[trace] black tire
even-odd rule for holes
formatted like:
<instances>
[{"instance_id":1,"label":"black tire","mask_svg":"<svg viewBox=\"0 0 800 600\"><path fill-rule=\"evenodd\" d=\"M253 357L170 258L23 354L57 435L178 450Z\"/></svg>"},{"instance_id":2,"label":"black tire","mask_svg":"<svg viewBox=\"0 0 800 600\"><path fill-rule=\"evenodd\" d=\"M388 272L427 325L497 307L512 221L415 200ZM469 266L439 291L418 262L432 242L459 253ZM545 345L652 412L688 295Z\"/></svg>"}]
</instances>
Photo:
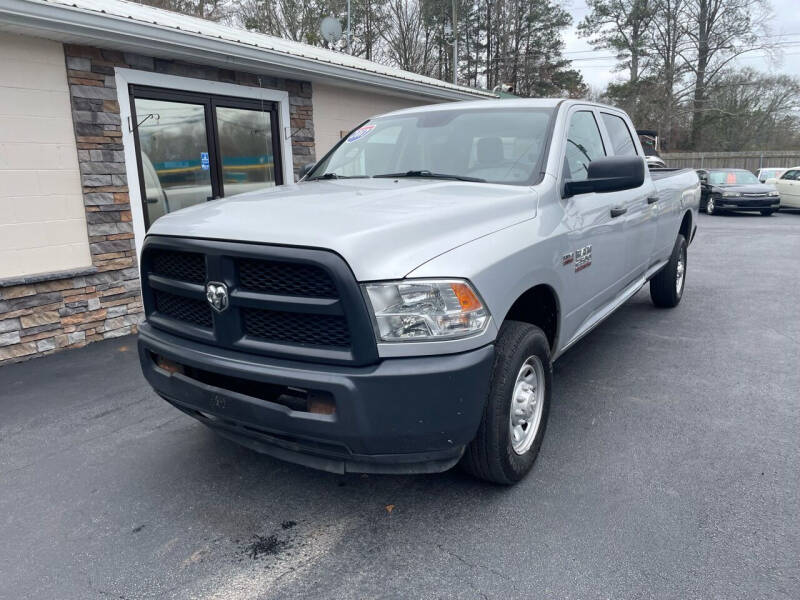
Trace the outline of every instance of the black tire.
<instances>
[{"instance_id":1,"label":"black tire","mask_svg":"<svg viewBox=\"0 0 800 600\"><path fill-rule=\"evenodd\" d=\"M552 367L549 344L546 336L540 328L524 322L506 321L501 327L495 347L495 355L490 384L489 394L479 429L474 439L467 448L461 462L462 467L475 477L498 484L511 485L522 479L531 468L538 454L546 428L549 413L552 381ZM523 454L518 454L513 448L509 423L513 397L518 375L526 361L535 356L541 361L544 380L544 388L541 417L532 444Z\"/></svg>"},{"instance_id":2,"label":"black tire","mask_svg":"<svg viewBox=\"0 0 800 600\"><path fill-rule=\"evenodd\" d=\"M670 259L666 266L650 280L650 293L652 301L657 307L672 308L680 303L685 287L687 260L687 245L683 234L678 234ZM682 257L683 273L680 286L678 284L678 265Z\"/></svg>"},{"instance_id":3,"label":"black tire","mask_svg":"<svg viewBox=\"0 0 800 600\"><path fill-rule=\"evenodd\" d=\"M715 214L719 211L716 208L715 200L710 196L709 196L704 207L706 214L711 215Z\"/></svg>"},{"instance_id":4,"label":"black tire","mask_svg":"<svg viewBox=\"0 0 800 600\"><path fill-rule=\"evenodd\" d=\"M775 211L776 213L776 209L763 209L765 210L761 210L760 213L763 216L771 216Z\"/></svg>"}]
</instances>

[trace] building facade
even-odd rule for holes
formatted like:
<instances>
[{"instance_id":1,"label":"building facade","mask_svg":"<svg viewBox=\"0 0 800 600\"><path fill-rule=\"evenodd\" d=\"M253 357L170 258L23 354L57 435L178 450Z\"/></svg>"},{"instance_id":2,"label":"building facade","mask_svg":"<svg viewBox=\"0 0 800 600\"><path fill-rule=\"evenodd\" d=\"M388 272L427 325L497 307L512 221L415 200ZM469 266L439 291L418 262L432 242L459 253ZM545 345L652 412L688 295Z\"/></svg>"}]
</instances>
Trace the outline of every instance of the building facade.
<instances>
[{"instance_id":1,"label":"building facade","mask_svg":"<svg viewBox=\"0 0 800 600\"><path fill-rule=\"evenodd\" d=\"M462 88L336 53L238 30L118 0L92 1L0 0L0 139L0 364L134 332L143 317L136 258L150 223L166 212L267 186L294 182L300 169L328 151L344 133L372 115L419 104L490 96L486 93Z\"/></svg>"}]
</instances>

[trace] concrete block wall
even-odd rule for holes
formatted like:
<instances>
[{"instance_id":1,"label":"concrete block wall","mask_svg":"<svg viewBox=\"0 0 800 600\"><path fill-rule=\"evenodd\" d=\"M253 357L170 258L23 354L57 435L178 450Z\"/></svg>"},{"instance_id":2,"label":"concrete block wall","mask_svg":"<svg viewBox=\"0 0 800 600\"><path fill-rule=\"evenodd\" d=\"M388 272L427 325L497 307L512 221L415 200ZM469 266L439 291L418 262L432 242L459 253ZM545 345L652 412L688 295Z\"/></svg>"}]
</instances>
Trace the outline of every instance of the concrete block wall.
<instances>
[{"instance_id":1,"label":"concrete block wall","mask_svg":"<svg viewBox=\"0 0 800 600\"><path fill-rule=\"evenodd\" d=\"M72 118L69 88L62 46L59 42L0 32L0 164L0 279L41 272L72 269L91 265Z\"/></svg>"},{"instance_id":2,"label":"concrete block wall","mask_svg":"<svg viewBox=\"0 0 800 600\"><path fill-rule=\"evenodd\" d=\"M134 333L143 316L130 204L141 200L129 198L122 142L121 123L113 68L122 67L288 91L291 124L293 129L292 148L295 173L305 164L314 161L314 130L311 83L280 79L91 47L65 45L64 50L91 260L91 266L58 273L45 273L0 280L0 364L33 357L107 338Z\"/></svg>"}]
</instances>

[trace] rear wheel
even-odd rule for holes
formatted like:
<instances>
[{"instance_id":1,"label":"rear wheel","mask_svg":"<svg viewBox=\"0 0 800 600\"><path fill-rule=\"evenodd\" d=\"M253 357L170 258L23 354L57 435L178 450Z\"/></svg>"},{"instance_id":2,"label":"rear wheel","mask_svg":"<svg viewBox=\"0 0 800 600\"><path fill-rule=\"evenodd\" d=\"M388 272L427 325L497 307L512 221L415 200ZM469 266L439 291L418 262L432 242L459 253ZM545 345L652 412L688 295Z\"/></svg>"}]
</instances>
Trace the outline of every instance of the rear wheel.
<instances>
[{"instance_id":1,"label":"rear wheel","mask_svg":"<svg viewBox=\"0 0 800 600\"><path fill-rule=\"evenodd\" d=\"M476 477L499 484L509 485L517 482L530 470L538 454L546 428L550 404L552 373L549 342L542 329L527 323L507 320L501 327L495 349L495 356L489 394L482 420L475 438L468 447L462 460L463 468Z\"/></svg>"},{"instance_id":2,"label":"rear wheel","mask_svg":"<svg viewBox=\"0 0 800 600\"><path fill-rule=\"evenodd\" d=\"M678 234L670 259L666 266L650 280L650 293L653 303L659 307L671 308L676 306L680 303L685 285L685 280L687 264L687 245L683 234Z\"/></svg>"},{"instance_id":3,"label":"rear wheel","mask_svg":"<svg viewBox=\"0 0 800 600\"><path fill-rule=\"evenodd\" d=\"M713 197L709 195L705 208L705 210L708 215L712 215L715 214L716 210L715 202Z\"/></svg>"}]
</instances>

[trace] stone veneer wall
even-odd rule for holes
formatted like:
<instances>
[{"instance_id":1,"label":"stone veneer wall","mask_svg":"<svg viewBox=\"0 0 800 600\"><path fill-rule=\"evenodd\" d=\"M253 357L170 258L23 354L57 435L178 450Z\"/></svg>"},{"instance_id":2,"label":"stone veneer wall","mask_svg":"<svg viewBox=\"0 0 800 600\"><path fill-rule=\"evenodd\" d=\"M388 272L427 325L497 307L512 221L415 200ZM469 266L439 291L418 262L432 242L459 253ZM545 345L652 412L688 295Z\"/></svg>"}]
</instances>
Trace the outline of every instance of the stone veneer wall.
<instances>
[{"instance_id":1,"label":"stone veneer wall","mask_svg":"<svg viewBox=\"0 0 800 600\"><path fill-rule=\"evenodd\" d=\"M0 364L51 353L67 347L78 347L93 341L134 333L143 316L122 140L121 125L114 72L116 66L181 76L288 91L295 174L306 163L314 161L314 138L311 83L272 78L253 74L90 47L65 45L65 54L92 263L91 267L74 271L0 280Z\"/></svg>"}]
</instances>

